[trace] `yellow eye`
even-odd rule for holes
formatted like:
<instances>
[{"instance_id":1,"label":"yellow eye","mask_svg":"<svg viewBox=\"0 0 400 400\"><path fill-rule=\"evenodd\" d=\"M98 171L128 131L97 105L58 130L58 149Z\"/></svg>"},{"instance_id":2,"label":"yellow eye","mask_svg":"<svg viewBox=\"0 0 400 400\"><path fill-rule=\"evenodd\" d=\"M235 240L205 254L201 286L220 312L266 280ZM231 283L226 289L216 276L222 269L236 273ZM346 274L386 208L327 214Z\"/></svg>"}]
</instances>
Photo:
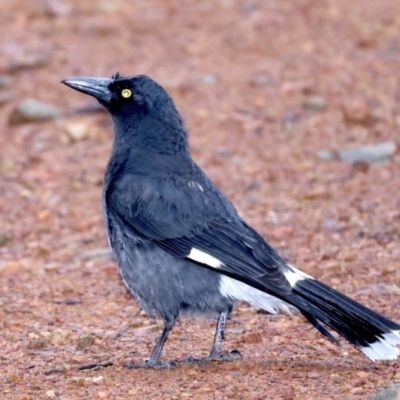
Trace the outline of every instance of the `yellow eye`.
<instances>
[{"instance_id":1,"label":"yellow eye","mask_svg":"<svg viewBox=\"0 0 400 400\"><path fill-rule=\"evenodd\" d=\"M122 97L126 98L130 98L132 95L132 94L131 90L127 89L123 89L121 93Z\"/></svg>"}]
</instances>

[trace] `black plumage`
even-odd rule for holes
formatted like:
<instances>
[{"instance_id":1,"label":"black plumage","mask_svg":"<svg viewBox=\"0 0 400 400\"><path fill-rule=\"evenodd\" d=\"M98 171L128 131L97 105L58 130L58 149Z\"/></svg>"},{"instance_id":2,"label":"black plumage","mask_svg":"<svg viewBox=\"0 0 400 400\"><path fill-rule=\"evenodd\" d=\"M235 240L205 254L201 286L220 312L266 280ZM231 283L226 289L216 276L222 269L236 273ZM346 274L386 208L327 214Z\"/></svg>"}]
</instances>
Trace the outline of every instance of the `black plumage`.
<instances>
[{"instance_id":1,"label":"black plumage","mask_svg":"<svg viewBox=\"0 0 400 400\"><path fill-rule=\"evenodd\" d=\"M164 320L164 331L150 359L144 363L128 364L129 367L170 367L173 363L160 363L161 350L170 330L179 316L185 312L218 315L218 322L212 352L204 360L229 360L241 354L236 351L222 354L221 345L226 319L236 300L245 300L268 311L289 310L289 306L295 307L324 335L333 341L337 342L325 326L332 328L373 359L394 359L400 354L396 345L400 343L399 325L363 306L284 262L277 252L252 228L245 223L230 202L195 163L189 153L186 128L172 100L161 86L146 76L123 77L117 74L110 78L72 78L63 81L66 85L97 98L110 113L114 124L114 141L112 153L105 175L103 193L103 207L108 238L125 283L147 313Z\"/></svg>"}]
</instances>

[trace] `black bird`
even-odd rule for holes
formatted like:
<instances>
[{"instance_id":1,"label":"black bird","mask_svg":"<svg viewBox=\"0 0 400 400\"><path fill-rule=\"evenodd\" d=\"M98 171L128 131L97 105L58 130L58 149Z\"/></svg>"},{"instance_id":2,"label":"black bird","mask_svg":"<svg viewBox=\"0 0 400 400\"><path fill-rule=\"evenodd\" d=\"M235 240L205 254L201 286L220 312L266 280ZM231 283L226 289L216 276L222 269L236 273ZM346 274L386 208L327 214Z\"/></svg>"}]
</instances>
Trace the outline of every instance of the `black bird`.
<instances>
[{"instance_id":1,"label":"black bird","mask_svg":"<svg viewBox=\"0 0 400 400\"><path fill-rule=\"evenodd\" d=\"M243 300L272 313L295 307L322 334L333 342L339 343L326 327L333 329L373 360L393 360L399 355L400 325L373 311L286 263L272 247L251 227L243 221L232 204L190 157L185 125L171 98L161 86L147 76L122 77L118 73L110 79L81 77L68 79L61 82L72 88L94 97L105 107L112 117L115 133L112 154L105 173L102 202L109 243L115 256L124 282L149 316L164 320L164 329L149 360L141 363L127 364L128 368L167 368L173 366L174 362L160 363L160 355L165 341L177 318L184 313L215 315L218 319L213 346L209 356L200 360L229 360L241 354L237 351L221 353L221 345L227 318L237 300ZM189 357L192 362L200 361Z\"/></svg>"}]
</instances>

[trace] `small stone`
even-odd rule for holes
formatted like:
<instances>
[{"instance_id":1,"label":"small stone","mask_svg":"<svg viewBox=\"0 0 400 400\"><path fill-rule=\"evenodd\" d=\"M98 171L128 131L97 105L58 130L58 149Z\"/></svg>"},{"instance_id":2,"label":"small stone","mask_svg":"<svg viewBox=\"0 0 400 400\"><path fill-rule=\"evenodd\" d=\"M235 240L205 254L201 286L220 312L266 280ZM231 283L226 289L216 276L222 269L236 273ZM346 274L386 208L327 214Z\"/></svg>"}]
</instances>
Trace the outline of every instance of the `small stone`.
<instances>
[{"instance_id":1,"label":"small stone","mask_svg":"<svg viewBox=\"0 0 400 400\"><path fill-rule=\"evenodd\" d=\"M121 337L122 336L121 333L117 332L114 333L110 335L110 339L115 340Z\"/></svg>"},{"instance_id":2,"label":"small stone","mask_svg":"<svg viewBox=\"0 0 400 400\"><path fill-rule=\"evenodd\" d=\"M43 349L47 347L49 343L47 339L47 338L40 336L35 335L34 337L30 337L27 348L34 350L39 350Z\"/></svg>"},{"instance_id":3,"label":"small stone","mask_svg":"<svg viewBox=\"0 0 400 400\"><path fill-rule=\"evenodd\" d=\"M67 134L70 142L74 142L83 140L88 138L89 134L89 130L87 124L78 122L74 122L76 123L70 123L66 125L65 126L65 131Z\"/></svg>"},{"instance_id":4,"label":"small stone","mask_svg":"<svg viewBox=\"0 0 400 400\"><path fill-rule=\"evenodd\" d=\"M72 386L74 386L83 387L85 384L85 380L81 377L73 377L69 380L69 384Z\"/></svg>"},{"instance_id":5,"label":"small stone","mask_svg":"<svg viewBox=\"0 0 400 400\"><path fill-rule=\"evenodd\" d=\"M242 337L242 341L243 343L252 344L256 344L262 342L262 338L260 334L257 332L252 332L245 335Z\"/></svg>"},{"instance_id":6,"label":"small stone","mask_svg":"<svg viewBox=\"0 0 400 400\"><path fill-rule=\"evenodd\" d=\"M66 340L70 337L70 331L60 329L56 329L50 334L49 339L52 343L57 344L62 342Z\"/></svg>"},{"instance_id":7,"label":"small stone","mask_svg":"<svg viewBox=\"0 0 400 400\"><path fill-rule=\"evenodd\" d=\"M374 145L368 145L346 150L337 149L329 150L322 150L317 153L318 157L326 161L337 160L339 159L352 164L362 162L370 164L377 163L383 163L390 157L396 154L397 148L397 144L394 142L382 142ZM366 170L365 166L362 166L362 170Z\"/></svg>"},{"instance_id":8,"label":"small stone","mask_svg":"<svg viewBox=\"0 0 400 400\"><path fill-rule=\"evenodd\" d=\"M0 247L3 247L10 239L8 235L4 232L0 230Z\"/></svg>"},{"instance_id":9,"label":"small stone","mask_svg":"<svg viewBox=\"0 0 400 400\"><path fill-rule=\"evenodd\" d=\"M83 334L85 335L81 335L78 339L77 348L77 350L83 350L88 348L94 344L95 342L95 338L93 335L89 334Z\"/></svg>"},{"instance_id":10,"label":"small stone","mask_svg":"<svg viewBox=\"0 0 400 400\"><path fill-rule=\"evenodd\" d=\"M46 390L46 396L51 398L56 397L56 392L52 390L48 390L47 392Z\"/></svg>"},{"instance_id":11,"label":"small stone","mask_svg":"<svg viewBox=\"0 0 400 400\"><path fill-rule=\"evenodd\" d=\"M10 64L6 67L6 71L11 74L19 72L23 70L34 69L44 66L48 63L49 59L48 55L44 54L35 54L31 55L23 54L25 55L20 55L9 63Z\"/></svg>"},{"instance_id":12,"label":"small stone","mask_svg":"<svg viewBox=\"0 0 400 400\"><path fill-rule=\"evenodd\" d=\"M360 146L360 147L348 150L339 150L339 154L341 159L345 161L350 163L354 163L358 161L363 161L369 163L380 163L385 161L388 157L393 156L396 152L397 148L397 144L394 142L383 142L375 145Z\"/></svg>"},{"instance_id":13,"label":"small stone","mask_svg":"<svg viewBox=\"0 0 400 400\"><path fill-rule=\"evenodd\" d=\"M319 198L328 198L329 196L329 192L322 186L317 186L304 194L302 197L303 199L308 200L313 200Z\"/></svg>"},{"instance_id":14,"label":"small stone","mask_svg":"<svg viewBox=\"0 0 400 400\"><path fill-rule=\"evenodd\" d=\"M360 378L364 379L369 377L370 374L368 372L362 371L358 371L356 375Z\"/></svg>"},{"instance_id":15,"label":"small stone","mask_svg":"<svg viewBox=\"0 0 400 400\"><path fill-rule=\"evenodd\" d=\"M380 391L376 394L372 396L369 397L368 400L396 400L399 398L400 392L400 386L398 385L394 385ZM384 384L384 382L383 381L379 381L377 386L381 388Z\"/></svg>"},{"instance_id":16,"label":"small stone","mask_svg":"<svg viewBox=\"0 0 400 400\"><path fill-rule=\"evenodd\" d=\"M99 384L100 383L103 381L103 376L99 376L97 377L93 377L92 379L93 383Z\"/></svg>"},{"instance_id":17,"label":"small stone","mask_svg":"<svg viewBox=\"0 0 400 400\"><path fill-rule=\"evenodd\" d=\"M19 381L20 381L21 377L15 374L12 374L7 377L6 382L11 383L15 383Z\"/></svg>"},{"instance_id":18,"label":"small stone","mask_svg":"<svg viewBox=\"0 0 400 400\"><path fill-rule=\"evenodd\" d=\"M250 79L249 82L252 86L266 86L271 84L272 83L272 79L266 76L262 75L258 76L257 76Z\"/></svg>"},{"instance_id":19,"label":"small stone","mask_svg":"<svg viewBox=\"0 0 400 400\"><path fill-rule=\"evenodd\" d=\"M334 150L321 150L317 152L317 156L322 160L326 161L330 161L340 159L340 155L339 155L337 150L333 149Z\"/></svg>"},{"instance_id":20,"label":"small stone","mask_svg":"<svg viewBox=\"0 0 400 400\"><path fill-rule=\"evenodd\" d=\"M217 77L214 75L211 74L207 74L202 77L202 81L207 84L213 85L217 83Z\"/></svg>"},{"instance_id":21,"label":"small stone","mask_svg":"<svg viewBox=\"0 0 400 400\"><path fill-rule=\"evenodd\" d=\"M45 222L49 220L51 218L52 214L49 209L45 209L38 211L36 215L37 219L41 222Z\"/></svg>"},{"instance_id":22,"label":"small stone","mask_svg":"<svg viewBox=\"0 0 400 400\"><path fill-rule=\"evenodd\" d=\"M310 372L307 374L307 378L312 379L319 379L320 377L320 373L316 372Z\"/></svg>"},{"instance_id":23,"label":"small stone","mask_svg":"<svg viewBox=\"0 0 400 400\"><path fill-rule=\"evenodd\" d=\"M357 387L353 388L349 391L353 394L362 394L364 393L364 389L361 387Z\"/></svg>"},{"instance_id":24,"label":"small stone","mask_svg":"<svg viewBox=\"0 0 400 400\"><path fill-rule=\"evenodd\" d=\"M13 111L9 117L9 124L14 125L29 122L36 122L56 118L60 116L59 110L55 107L51 105L31 99L26 99L17 106Z\"/></svg>"},{"instance_id":25,"label":"small stone","mask_svg":"<svg viewBox=\"0 0 400 400\"><path fill-rule=\"evenodd\" d=\"M303 104L304 109L314 112L323 112L327 109L327 105L326 101L323 97L318 95L314 95L307 98L305 100Z\"/></svg>"},{"instance_id":26,"label":"small stone","mask_svg":"<svg viewBox=\"0 0 400 400\"><path fill-rule=\"evenodd\" d=\"M363 98L355 98L347 101L343 104L342 109L343 115L345 122L352 124L357 124L366 126L370 124L373 120L372 112Z\"/></svg>"}]
</instances>

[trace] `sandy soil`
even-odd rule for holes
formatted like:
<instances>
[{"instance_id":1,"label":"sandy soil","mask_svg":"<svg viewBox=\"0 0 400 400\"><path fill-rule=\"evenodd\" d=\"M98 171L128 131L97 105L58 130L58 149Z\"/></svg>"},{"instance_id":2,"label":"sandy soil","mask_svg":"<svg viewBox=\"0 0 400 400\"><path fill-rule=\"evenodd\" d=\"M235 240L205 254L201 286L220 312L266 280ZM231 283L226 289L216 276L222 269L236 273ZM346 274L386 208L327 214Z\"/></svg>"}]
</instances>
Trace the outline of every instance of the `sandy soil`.
<instances>
[{"instance_id":1,"label":"sandy soil","mask_svg":"<svg viewBox=\"0 0 400 400\"><path fill-rule=\"evenodd\" d=\"M395 155L384 164L371 165L319 160L316 153L322 149L343 148L398 140L399 125L400 3L396 0L358 0L180 1L176 0L83 2L78 0L14 1L0 1L0 94L6 99L0 106L0 347L0 387L2 399L232 399L365 399L398 378L398 362L372 362L345 343L339 348L326 341L300 317L271 316L240 304L229 321L225 349L238 348L244 356L244 362L181 367L170 371L125 370L125 362L147 358L161 327L143 314L122 283L114 261L102 251L107 248L100 207L102 176L110 151L112 137L110 120L90 99L59 84L63 78L74 76L109 76L118 70L125 75L145 73L162 83L174 98L188 125L194 158L235 203L242 215L290 260L300 268L396 321L400 320L399 254L400 226L400 157ZM182 320L172 333L163 353L164 360L206 354L212 344L214 321ZM8 123L15 106L29 97L58 107L64 117L37 123ZM93 370L78 370L82 364L111 361L114 365ZM321 96L318 106L309 105L311 96Z\"/></svg>"}]
</instances>

